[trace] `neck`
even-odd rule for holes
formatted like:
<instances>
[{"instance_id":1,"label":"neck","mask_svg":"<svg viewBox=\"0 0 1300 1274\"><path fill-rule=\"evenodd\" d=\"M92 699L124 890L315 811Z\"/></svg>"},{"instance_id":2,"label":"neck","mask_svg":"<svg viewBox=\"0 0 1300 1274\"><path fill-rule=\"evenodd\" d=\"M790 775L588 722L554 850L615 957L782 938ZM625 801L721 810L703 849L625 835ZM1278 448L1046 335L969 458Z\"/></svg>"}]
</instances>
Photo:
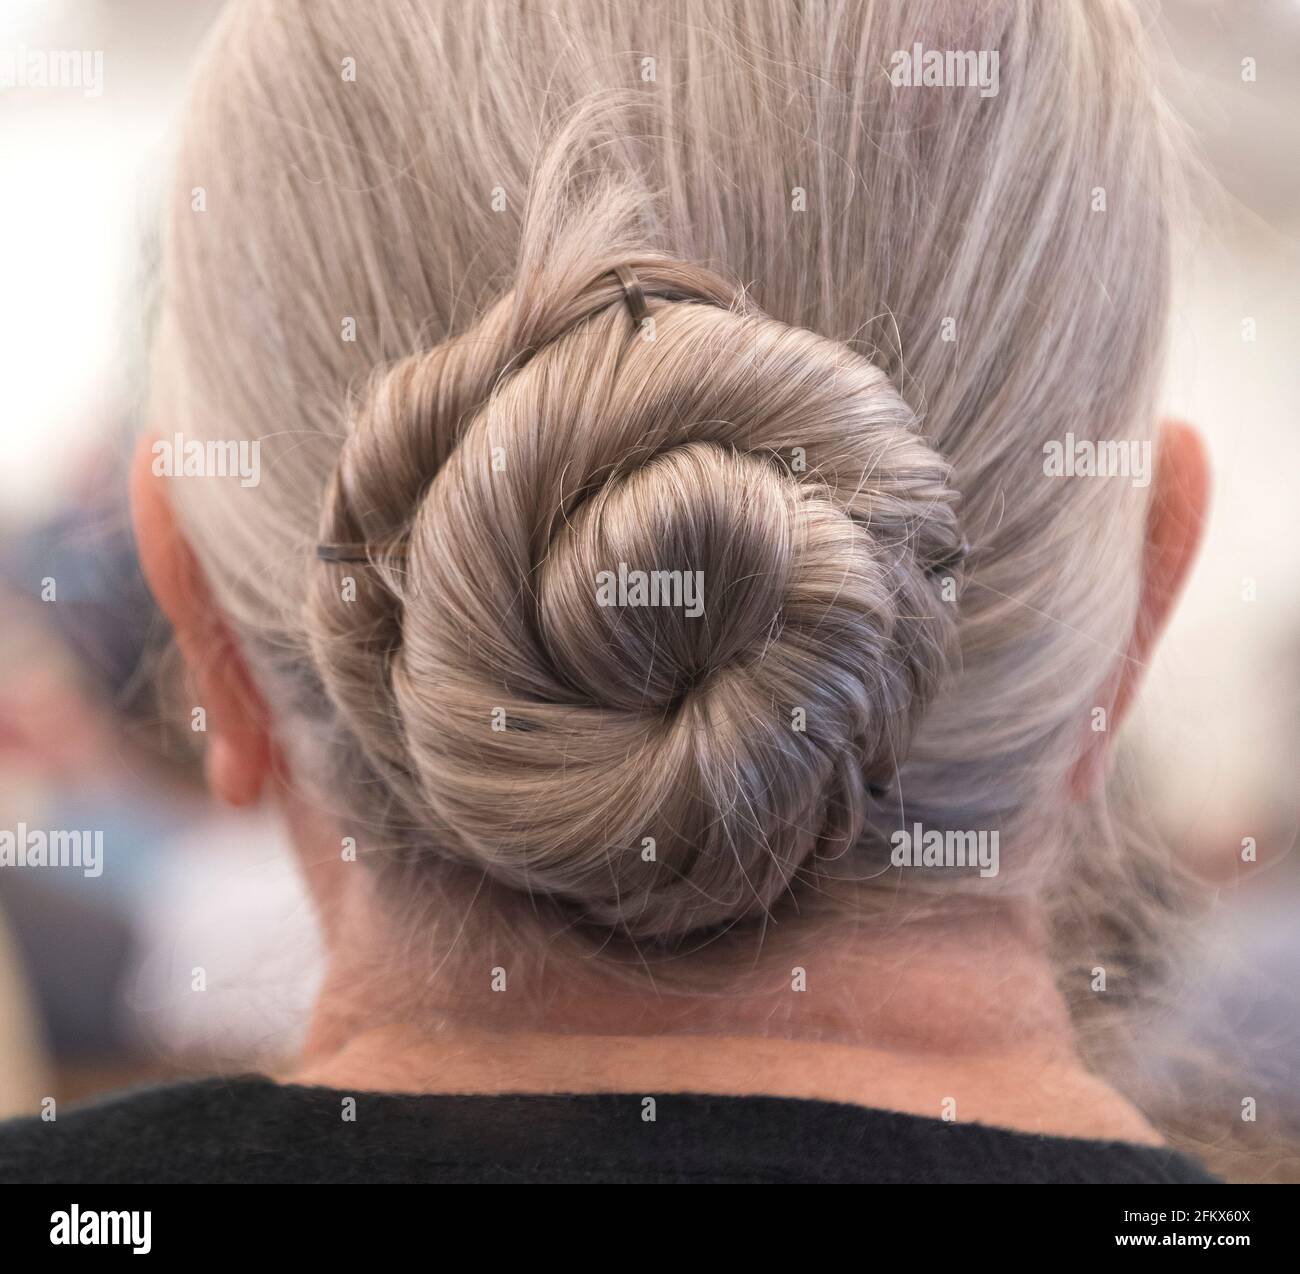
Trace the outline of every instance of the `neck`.
<instances>
[{"instance_id":1,"label":"neck","mask_svg":"<svg viewBox=\"0 0 1300 1274\"><path fill-rule=\"evenodd\" d=\"M681 1092L814 1098L1045 1133L1159 1144L1160 1138L1135 1109L1083 1067L1077 1056L1070 1020L1054 981L1040 927L1030 913L1007 907L846 933L823 933L813 926L781 939L765 957L710 990L671 988L644 970L638 978L611 976L598 957L581 960L526 950L490 955L460 923L443 951L420 951L395 936L365 873L352 871L347 885L335 890L328 928L332 957L301 1061L285 1080L344 1089L416 1093Z\"/></svg>"}]
</instances>

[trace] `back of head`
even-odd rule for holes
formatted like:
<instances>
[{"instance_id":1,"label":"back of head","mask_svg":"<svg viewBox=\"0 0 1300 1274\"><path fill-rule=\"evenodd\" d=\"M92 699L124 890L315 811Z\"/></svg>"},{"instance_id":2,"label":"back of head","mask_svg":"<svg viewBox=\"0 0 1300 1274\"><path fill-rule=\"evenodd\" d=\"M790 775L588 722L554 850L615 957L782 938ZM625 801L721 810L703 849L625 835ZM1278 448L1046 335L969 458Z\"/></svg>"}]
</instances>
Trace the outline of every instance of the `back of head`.
<instances>
[{"instance_id":1,"label":"back of head","mask_svg":"<svg viewBox=\"0 0 1300 1274\"><path fill-rule=\"evenodd\" d=\"M250 2L232 5L196 91L173 204L156 387L158 414L192 437L262 441L261 486L208 484L181 508L205 567L290 731L291 748L378 865L400 863L404 881L469 869L589 927L660 946L805 904L830 877L861 882L856 903L897 892L887 841L897 826L1003 829L1003 890L1041 892L1059 877L1060 791L1133 615L1143 494L1121 484L1055 484L1043 476L1045 442L1146 435L1168 282L1164 143L1157 105L1146 94L1138 26L1125 4L609 4L592 2L358 5ZM890 60L916 46L1000 53L996 90L899 84ZM1092 871L1126 870L1100 839ZM352 546L344 560L318 561L317 544Z\"/></svg>"},{"instance_id":2,"label":"back of head","mask_svg":"<svg viewBox=\"0 0 1300 1274\"><path fill-rule=\"evenodd\" d=\"M918 436L912 414L880 369L837 344L763 316L720 277L637 249L609 221L620 199L610 191L567 222L538 267L469 331L384 371L359 403L321 524L325 540L373 546L373 563L315 570L306 626L332 699L411 826L431 828L438 845L518 887L571 901L585 918L652 940L764 913L822 856L842 857L862 835L869 785L887 786L941 670L955 610L939 599L940 581L961 548L945 464ZM629 271L649 310L635 322L615 270Z\"/></svg>"}]
</instances>

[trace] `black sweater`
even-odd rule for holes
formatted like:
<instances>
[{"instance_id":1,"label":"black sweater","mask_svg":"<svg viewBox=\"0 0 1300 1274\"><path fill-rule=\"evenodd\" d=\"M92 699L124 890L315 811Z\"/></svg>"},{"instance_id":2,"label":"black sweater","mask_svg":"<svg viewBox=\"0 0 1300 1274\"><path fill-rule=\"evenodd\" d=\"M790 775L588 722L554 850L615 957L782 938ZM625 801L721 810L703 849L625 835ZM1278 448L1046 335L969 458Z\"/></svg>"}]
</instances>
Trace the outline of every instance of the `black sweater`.
<instances>
[{"instance_id":1,"label":"black sweater","mask_svg":"<svg viewBox=\"0 0 1300 1274\"><path fill-rule=\"evenodd\" d=\"M1172 1151L1111 1142L1036 1135L821 1101L780 1098L669 1094L455 1096L379 1094L276 1084L262 1077L211 1079L122 1095L45 1120L33 1118L0 1123L0 1182L59 1183L449 1183L1201 1183L1215 1181L1199 1165Z\"/></svg>"}]
</instances>

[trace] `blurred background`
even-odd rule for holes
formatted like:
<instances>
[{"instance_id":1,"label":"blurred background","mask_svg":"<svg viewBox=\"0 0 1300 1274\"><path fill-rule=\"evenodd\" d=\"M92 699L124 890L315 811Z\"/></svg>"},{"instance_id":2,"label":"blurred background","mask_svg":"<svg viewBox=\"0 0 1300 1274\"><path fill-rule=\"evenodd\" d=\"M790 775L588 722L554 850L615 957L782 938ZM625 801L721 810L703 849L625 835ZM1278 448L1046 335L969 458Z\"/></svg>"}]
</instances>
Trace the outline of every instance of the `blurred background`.
<instances>
[{"instance_id":1,"label":"blurred background","mask_svg":"<svg viewBox=\"0 0 1300 1274\"><path fill-rule=\"evenodd\" d=\"M0 0L0 53L25 48L102 51L102 80L77 88L0 86L0 280L0 604L0 826L101 830L110 871L0 869L0 1117L36 1112L43 1096L69 1100L161 1078L271 1066L294 1049L318 976L318 937L277 828L267 815L229 815L207 801L195 759L146 669L166 660L167 634L142 588L125 519L124 459L141 414L158 195L187 75L220 4L214 0ZM1300 710L1300 534L1296 514L1300 345L1300 0L1168 0L1154 19L1167 95L1187 125L1210 177L1182 253L1164 408L1207 432L1216 470L1214 511L1203 558L1161 651L1120 757L1167 842L1192 862L1219 894L1188 989L1150 1029L1152 1058L1173 1038L1242 1063L1217 1080L1153 1085L1171 1096L1157 1114L1169 1129L1221 1126L1222 1137L1190 1147L1232 1180L1300 1181L1300 889L1296 789ZM1256 1119L1241 1119L1244 1100L1256 1101Z\"/></svg>"}]
</instances>

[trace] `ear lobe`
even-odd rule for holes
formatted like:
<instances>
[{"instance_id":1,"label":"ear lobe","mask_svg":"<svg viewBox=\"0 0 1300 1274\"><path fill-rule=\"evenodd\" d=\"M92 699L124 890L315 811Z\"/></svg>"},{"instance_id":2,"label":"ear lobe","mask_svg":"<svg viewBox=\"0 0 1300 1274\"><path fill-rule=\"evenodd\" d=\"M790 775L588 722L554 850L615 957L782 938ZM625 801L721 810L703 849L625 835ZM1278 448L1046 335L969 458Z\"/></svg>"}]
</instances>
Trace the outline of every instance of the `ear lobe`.
<instances>
[{"instance_id":1,"label":"ear lobe","mask_svg":"<svg viewBox=\"0 0 1300 1274\"><path fill-rule=\"evenodd\" d=\"M1189 576L1201 542L1210 500L1210 464L1200 432L1184 422L1166 421L1162 426L1144 547L1141 592L1132 636L1116 676L1108 730L1077 764L1071 783L1077 797L1088 797L1099 778L1110 740L1130 709L1141 686L1152 650L1165 628Z\"/></svg>"},{"instance_id":2,"label":"ear lobe","mask_svg":"<svg viewBox=\"0 0 1300 1274\"><path fill-rule=\"evenodd\" d=\"M256 804L270 770L272 756L267 709L233 636L211 595L202 571L175 519L163 479L152 471L152 437L145 436L137 444L130 475L132 522L141 566L154 597L171 624L180 650L206 712L207 749L204 766L212 791L232 806Z\"/></svg>"}]
</instances>

